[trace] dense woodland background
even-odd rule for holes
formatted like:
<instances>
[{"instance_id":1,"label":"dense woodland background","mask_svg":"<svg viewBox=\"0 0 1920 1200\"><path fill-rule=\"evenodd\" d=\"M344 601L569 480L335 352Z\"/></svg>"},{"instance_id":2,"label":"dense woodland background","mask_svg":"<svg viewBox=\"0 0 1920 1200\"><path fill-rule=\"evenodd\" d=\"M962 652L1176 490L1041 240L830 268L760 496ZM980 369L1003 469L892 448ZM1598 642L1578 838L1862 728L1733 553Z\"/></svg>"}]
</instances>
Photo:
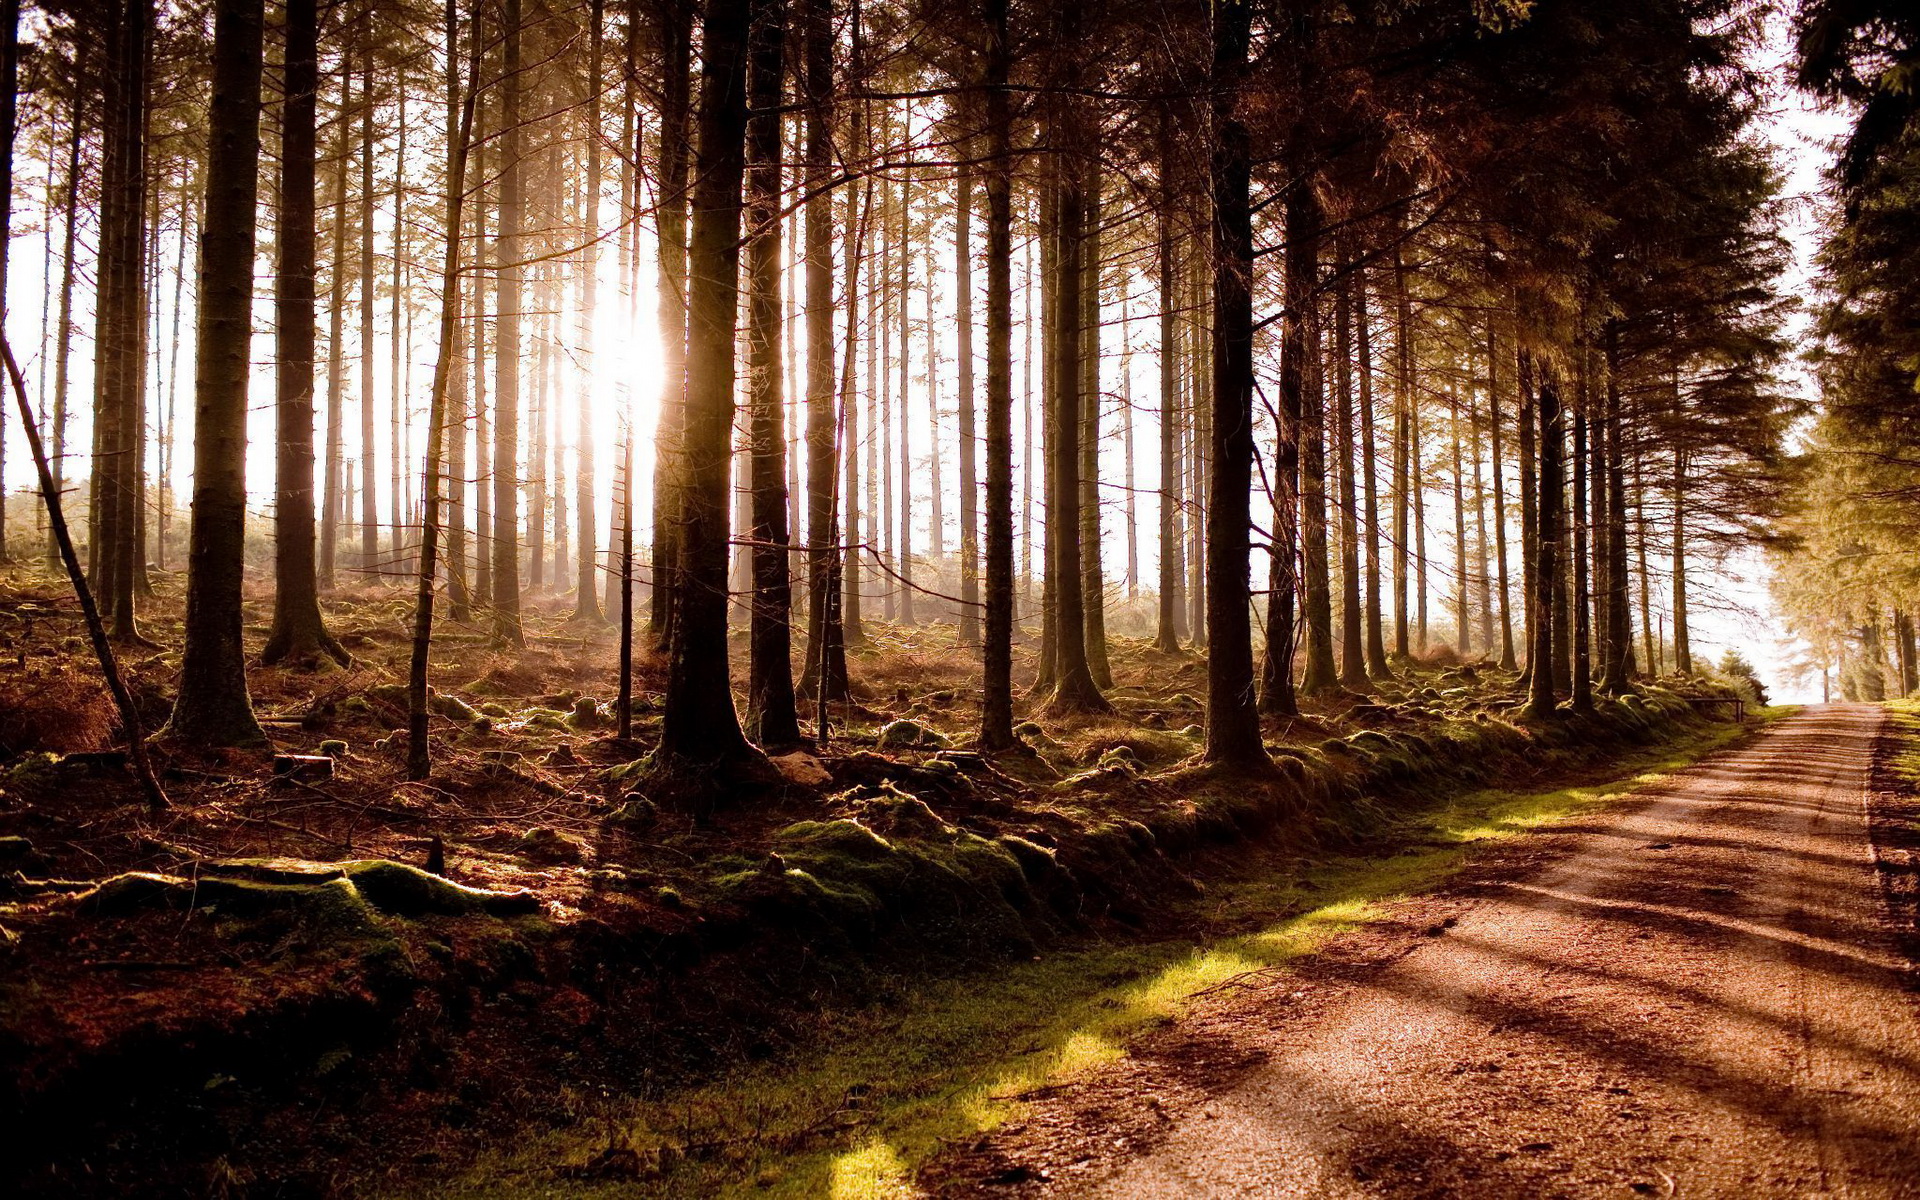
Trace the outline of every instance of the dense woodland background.
<instances>
[{"instance_id":1,"label":"dense woodland background","mask_svg":"<svg viewBox=\"0 0 1920 1200\"><path fill-rule=\"evenodd\" d=\"M1792 432L1815 411L1784 388L1781 177L1754 125L1770 85L1751 64L1769 9L1735 2L1316 4L836 4L829 0L165 4L6 4L2 133L11 140L7 331L25 390L8 423L6 556L58 560L22 451L23 418L37 425L111 643L139 647L158 578L185 569L186 613L171 733L199 745L257 742L246 664L347 664L326 610L348 592L413 591L413 771L427 771L428 638L449 624L513 648L548 609L664 665L660 759L709 764L818 735L876 632L938 623L981 656L981 748L1012 749L1018 713L1101 709L1114 635L1209 652L1207 758L1257 765L1260 713L1292 713L1302 695L1360 692L1436 647L1522 671L1534 713L1696 664L1687 633L1694 576L1756 539L1777 551L1781 602L1820 664L1842 663L1849 695L1910 690L1916 669L1903 543L1911 322L1909 17L1811 3L1797 17L1802 84L1860 110L1838 166L1819 333L1824 406L1806 446ZM265 647L242 645L242 594L272 588ZM743 708L729 689L729 625L747 628ZM632 672L623 668L618 720L630 730Z\"/></svg>"}]
</instances>

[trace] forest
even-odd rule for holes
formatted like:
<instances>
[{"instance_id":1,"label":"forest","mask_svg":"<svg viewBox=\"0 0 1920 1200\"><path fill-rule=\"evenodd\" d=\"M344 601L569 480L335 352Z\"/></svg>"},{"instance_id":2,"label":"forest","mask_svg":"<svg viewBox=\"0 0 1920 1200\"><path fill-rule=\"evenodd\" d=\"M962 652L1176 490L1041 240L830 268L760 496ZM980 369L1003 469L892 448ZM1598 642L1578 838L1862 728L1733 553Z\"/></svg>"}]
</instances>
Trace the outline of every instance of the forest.
<instances>
[{"instance_id":1,"label":"forest","mask_svg":"<svg viewBox=\"0 0 1920 1200\"><path fill-rule=\"evenodd\" d=\"M949 1189L942 1149L997 1126L1007 1039L1046 1059L1014 1092L1072 1073L1098 995L1145 968L1085 964L1243 933L1256 921L1431 887L1487 829L1519 830L1515 797L1604 784L1736 740L1773 712L1751 648L1726 631L1725 564L1759 560L1800 687L1876 702L1919 691L1920 280L1920 20L1891 0L1401 0L956 0L0 0L0 383L0 1117L22 1141L1 1175L30 1195L529 1194L558 1180L691 1194L896 1195ZM1816 203L1813 283L1794 283L1796 205L1769 121L1789 87L1848 120ZM1101 1036L1121 1040L1163 1018L1128 1000ZM893 1018L934 1023L908 1050Z\"/></svg>"}]
</instances>

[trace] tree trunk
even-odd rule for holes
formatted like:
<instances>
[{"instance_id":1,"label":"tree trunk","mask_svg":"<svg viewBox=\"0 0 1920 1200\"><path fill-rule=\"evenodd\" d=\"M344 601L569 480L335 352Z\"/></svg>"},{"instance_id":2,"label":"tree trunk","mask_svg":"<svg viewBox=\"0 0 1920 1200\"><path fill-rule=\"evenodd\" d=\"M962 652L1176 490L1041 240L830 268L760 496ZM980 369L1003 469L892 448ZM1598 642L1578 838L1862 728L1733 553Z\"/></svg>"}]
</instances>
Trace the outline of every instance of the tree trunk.
<instances>
[{"instance_id":1,"label":"tree trunk","mask_svg":"<svg viewBox=\"0 0 1920 1200\"><path fill-rule=\"evenodd\" d=\"M1250 616L1250 494L1254 445L1252 423L1253 364L1252 290L1254 263L1250 195L1251 139L1235 113L1250 40L1250 14L1245 0L1221 0L1214 12L1212 138L1214 304L1211 474L1209 479L1206 571L1209 656L1205 761L1232 769L1261 769L1271 765L1262 741L1256 700Z\"/></svg>"},{"instance_id":2,"label":"tree trunk","mask_svg":"<svg viewBox=\"0 0 1920 1200\"><path fill-rule=\"evenodd\" d=\"M1352 326L1353 264L1342 255L1342 281L1337 296L1335 365L1336 391L1335 456L1341 556L1341 618L1340 683L1349 690L1364 691L1369 682L1364 643L1364 619L1361 596L1360 539L1355 476L1355 435L1352 357L1353 335Z\"/></svg>"},{"instance_id":3,"label":"tree trunk","mask_svg":"<svg viewBox=\"0 0 1920 1200\"><path fill-rule=\"evenodd\" d=\"M1173 122L1170 106L1162 106L1159 116L1158 149L1160 180L1160 204L1156 219L1156 247L1159 295L1160 479L1158 538L1158 597L1155 648L1166 653L1176 653L1186 632L1183 487L1180 381L1183 368L1180 352L1178 282L1180 278L1176 253L1173 171Z\"/></svg>"},{"instance_id":4,"label":"tree trunk","mask_svg":"<svg viewBox=\"0 0 1920 1200\"><path fill-rule=\"evenodd\" d=\"M600 226L599 208L603 173L601 140L604 37L604 0L590 0L588 10L590 24L587 93L586 185L583 199L585 228L579 265L580 385L577 392L576 497L578 547L574 620L592 625L603 625L606 618L600 607L596 565L598 546L594 398L597 374L595 352L598 281L601 257L599 252Z\"/></svg>"},{"instance_id":5,"label":"tree trunk","mask_svg":"<svg viewBox=\"0 0 1920 1200\"><path fill-rule=\"evenodd\" d=\"M1550 379L1540 381L1536 404L1538 424L1539 471L1533 572L1529 598L1531 625L1529 712L1536 718L1552 717L1556 701L1554 594L1560 575L1558 556L1560 515L1564 501L1561 488L1562 424L1557 384Z\"/></svg>"},{"instance_id":6,"label":"tree trunk","mask_svg":"<svg viewBox=\"0 0 1920 1200\"><path fill-rule=\"evenodd\" d=\"M217 0L214 9L213 88L209 114L205 220L201 242L197 321L193 491L184 644L178 694L166 735L177 743L195 748L264 745L265 737L251 710L242 640L247 392L249 378L263 55L263 0Z\"/></svg>"},{"instance_id":7,"label":"tree trunk","mask_svg":"<svg viewBox=\"0 0 1920 1200\"><path fill-rule=\"evenodd\" d=\"M280 165L276 281L276 392L275 599L273 625L261 660L310 662L323 652L344 666L350 657L326 630L319 607L314 542L314 482L315 250L316 96L318 85L317 10L315 0L287 0L285 11L286 97L281 107Z\"/></svg>"},{"instance_id":8,"label":"tree trunk","mask_svg":"<svg viewBox=\"0 0 1920 1200\"><path fill-rule=\"evenodd\" d=\"M1419 502L1411 466L1413 409L1415 402L1412 392L1411 309L1402 244L1406 220L1403 213L1393 249L1392 272L1395 312L1395 396L1393 439L1393 547L1392 582L1395 602L1394 653L1404 661L1411 654L1410 552L1412 512Z\"/></svg>"},{"instance_id":9,"label":"tree trunk","mask_svg":"<svg viewBox=\"0 0 1920 1200\"><path fill-rule=\"evenodd\" d=\"M1586 712L1592 709L1591 676L1591 651L1592 639L1588 558L1588 424L1585 411L1575 410L1573 422L1572 547L1573 589L1572 606L1573 630L1572 673L1570 679L1570 702L1575 712Z\"/></svg>"},{"instance_id":10,"label":"tree trunk","mask_svg":"<svg viewBox=\"0 0 1920 1200\"><path fill-rule=\"evenodd\" d=\"M54 354L54 387L52 425L53 454L50 468L53 491L63 496L66 488L65 467L70 400L70 383L72 348L74 339L73 302L76 262L77 223L82 172L83 111L88 85L79 77L73 81L74 93L69 117L70 125L65 184L58 325ZM47 549L49 568L59 564L60 549L57 538L50 536ZM49 509L50 534L56 520Z\"/></svg>"},{"instance_id":11,"label":"tree trunk","mask_svg":"<svg viewBox=\"0 0 1920 1200\"><path fill-rule=\"evenodd\" d=\"M1288 252L1284 261L1280 396L1271 482L1273 510L1269 563L1268 605L1260 707L1269 715L1293 715L1298 712L1293 674L1298 630L1300 535L1300 455L1305 414L1310 401L1315 341L1312 334L1315 261L1306 249L1315 243L1320 214L1317 202L1302 185L1288 196L1284 216Z\"/></svg>"},{"instance_id":12,"label":"tree trunk","mask_svg":"<svg viewBox=\"0 0 1920 1200\"><path fill-rule=\"evenodd\" d=\"M674 474L682 460L679 444L685 420L688 337L687 193L691 167L689 78L694 0L662 0L658 7L661 25L658 36L662 65L656 229L657 241L657 304L663 380L655 442L655 467L652 522L653 583L650 595L649 627L652 640L663 647L670 641L674 619L680 532L679 481Z\"/></svg>"},{"instance_id":13,"label":"tree trunk","mask_svg":"<svg viewBox=\"0 0 1920 1200\"><path fill-rule=\"evenodd\" d=\"M1503 428L1498 371L1498 341L1491 318L1488 327L1488 384L1491 461L1500 635L1500 668L1510 671L1517 669L1513 626L1510 609L1510 588L1502 434Z\"/></svg>"},{"instance_id":14,"label":"tree trunk","mask_svg":"<svg viewBox=\"0 0 1920 1200\"><path fill-rule=\"evenodd\" d=\"M983 0L986 35L986 134L988 142L986 249L986 487L985 544L986 597L983 639L983 698L980 748L988 753L1014 749L1011 667L1014 612L1012 390L1012 164L1010 103L1006 90L1009 73L1008 0Z\"/></svg>"},{"instance_id":15,"label":"tree trunk","mask_svg":"<svg viewBox=\"0 0 1920 1200\"><path fill-rule=\"evenodd\" d=\"M1112 687L1112 674L1106 651L1102 522L1099 457L1101 433L1100 412L1104 397L1101 379L1102 179L1097 157L1087 167L1085 212L1078 265L1081 283L1080 342L1081 363L1079 452L1080 546L1081 587L1087 659L1095 685L1103 689Z\"/></svg>"},{"instance_id":16,"label":"tree trunk","mask_svg":"<svg viewBox=\"0 0 1920 1200\"><path fill-rule=\"evenodd\" d=\"M1685 490L1687 474L1685 451L1675 450L1671 492L1673 505L1672 544L1672 615L1676 670L1687 676L1694 672L1689 633L1689 608L1686 581Z\"/></svg>"},{"instance_id":17,"label":"tree trunk","mask_svg":"<svg viewBox=\"0 0 1920 1200\"><path fill-rule=\"evenodd\" d=\"M748 264L749 448L753 593L750 632L748 733L762 745L787 746L800 741L791 662L791 579L788 568L787 481L781 297L782 243L780 213L782 185L780 107L784 65L786 0L759 0L752 36L749 103L757 112L748 127Z\"/></svg>"},{"instance_id":18,"label":"tree trunk","mask_svg":"<svg viewBox=\"0 0 1920 1200\"><path fill-rule=\"evenodd\" d=\"M831 627L838 619L842 555L839 548L836 390L833 360L833 207L829 187L833 166L833 0L803 0L805 132L804 199L805 309L807 348L807 509L809 589L805 692L824 704L849 698L843 631Z\"/></svg>"},{"instance_id":19,"label":"tree trunk","mask_svg":"<svg viewBox=\"0 0 1920 1200\"><path fill-rule=\"evenodd\" d=\"M103 103L103 150L95 314L95 454L93 520L97 587L112 640L123 643L143 643L135 618L137 546L138 470L144 364L141 352L145 316L146 118L151 67L150 39L153 22L151 0L124 0L111 6Z\"/></svg>"},{"instance_id":20,"label":"tree trunk","mask_svg":"<svg viewBox=\"0 0 1920 1200\"><path fill-rule=\"evenodd\" d=\"M428 442L422 482L423 509L409 672L409 726L408 779L423 780L430 774L428 683L441 500L442 451L450 431L447 402L452 365L461 351L456 333L462 310L460 279L462 229L467 169L483 41L478 6L470 30L469 77L457 124L451 132L445 206L440 328L428 417ZM448 56L451 61L458 48L457 0L447 0L445 18Z\"/></svg>"},{"instance_id":21,"label":"tree trunk","mask_svg":"<svg viewBox=\"0 0 1920 1200\"><path fill-rule=\"evenodd\" d=\"M1453 507L1456 651L1463 660L1472 654L1471 611L1471 583L1464 483L1464 467L1460 428L1460 396L1450 388L1448 397L1448 411L1451 448L1451 476Z\"/></svg>"},{"instance_id":22,"label":"tree trunk","mask_svg":"<svg viewBox=\"0 0 1920 1200\"><path fill-rule=\"evenodd\" d=\"M368 60L362 64L360 208L360 441L361 571L365 582L385 582L379 557L375 427L375 360L376 284L374 243L375 192L374 156L375 150L371 8L363 14L360 35L364 40Z\"/></svg>"},{"instance_id":23,"label":"tree trunk","mask_svg":"<svg viewBox=\"0 0 1920 1200\"><path fill-rule=\"evenodd\" d=\"M958 376L957 411L961 500L960 600L958 636L961 646L972 646L980 643L979 518L979 495L973 331L973 255L971 228L973 204L973 170L964 153L956 184L955 275Z\"/></svg>"},{"instance_id":24,"label":"tree trunk","mask_svg":"<svg viewBox=\"0 0 1920 1200\"><path fill-rule=\"evenodd\" d=\"M495 242L496 324L494 343L494 390L491 533L493 640L517 650L525 645L521 619L519 569L519 416L520 400L522 269L517 261L522 254L523 221L521 123L521 61L522 23L521 0L502 0L502 65L498 87L500 114L497 238Z\"/></svg>"},{"instance_id":25,"label":"tree trunk","mask_svg":"<svg viewBox=\"0 0 1920 1200\"><path fill-rule=\"evenodd\" d=\"M744 144L748 114L746 76L748 36L754 13L754 0L709 0L704 19L698 130L699 171L692 195L693 212L687 274L689 327L685 420L678 448L681 534L675 586L681 590L672 627L664 719L657 760L698 768L755 756L741 729L730 691L727 636L728 494L732 428L736 414L734 341L737 328Z\"/></svg>"},{"instance_id":26,"label":"tree trunk","mask_svg":"<svg viewBox=\"0 0 1920 1200\"><path fill-rule=\"evenodd\" d=\"M1047 441L1049 465L1048 545L1054 597L1053 642L1055 655L1053 692L1047 708L1054 714L1106 710L1087 653L1082 538L1081 440L1084 427L1081 406L1095 400L1083 395L1085 341L1083 296L1089 207L1083 163L1062 157L1056 167L1058 241L1053 302L1047 325L1048 366L1054 397ZM1062 100L1048 122L1056 153L1084 154L1083 124L1076 100ZM1069 39L1078 32L1076 7L1064 17Z\"/></svg>"}]
</instances>

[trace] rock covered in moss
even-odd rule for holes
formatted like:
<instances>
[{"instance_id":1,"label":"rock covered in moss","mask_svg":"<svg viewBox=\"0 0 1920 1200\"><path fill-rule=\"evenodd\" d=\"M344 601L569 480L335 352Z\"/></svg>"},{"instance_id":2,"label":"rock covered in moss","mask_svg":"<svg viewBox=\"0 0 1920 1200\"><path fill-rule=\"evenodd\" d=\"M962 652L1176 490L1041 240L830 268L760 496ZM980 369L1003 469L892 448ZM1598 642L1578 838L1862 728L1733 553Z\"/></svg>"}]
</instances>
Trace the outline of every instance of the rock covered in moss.
<instances>
[{"instance_id":1,"label":"rock covered in moss","mask_svg":"<svg viewBox=\"0 0 1920 1200\"><path fill-rule=\"evenodd\" d=\"M939 749L947 748L951 743L945 736L918 722L908 719L900 719L888 723L878 734L877 749L886 750L912 748Z\"/></svg>"},{"instance_id":2,"label":"rock covered in moss","mask_svg":"<svg viewBox=\"0 0 1920 1200\"><path fill-rule=\"evenodd\" d=\"M601 708L595 700L589 697L580 697L573 701L571 709L564 719L565 724L570 728L577 731L584 731L601 729L611 725L611 719Z\"/></svg>"},{"instance_id":3,"label":"rock covered in moss","mask_svg":"<svg viewBox=\"0 0 1920 1200\"><path fill-rule=\"evenodd\" d=\"M516 850L519 855L534 862L552 865L571 865L580 863L588 857L590 847L582 838L549 827L541 826L527 830L518 840Z\"/></svg>"},{"instance_id":4,"label":"rock covered in moss","mask_svg":"<svg viewBox=\"0 0 1920 1200\"><path fill-rule=\"evenodd\" d=\"M341 759L347 757L349 753L349 743L342 739L327 739L320 742L317 750L319 754L335 759Z\"/></svg>"}]
</instances>

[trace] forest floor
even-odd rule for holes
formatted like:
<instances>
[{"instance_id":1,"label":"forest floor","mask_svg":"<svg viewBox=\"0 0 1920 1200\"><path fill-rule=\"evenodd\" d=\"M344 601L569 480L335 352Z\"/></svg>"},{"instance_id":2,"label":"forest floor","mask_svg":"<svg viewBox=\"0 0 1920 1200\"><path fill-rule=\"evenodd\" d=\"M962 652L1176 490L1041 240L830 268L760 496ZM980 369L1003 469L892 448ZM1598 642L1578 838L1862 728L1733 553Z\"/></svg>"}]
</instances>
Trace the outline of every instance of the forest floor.
<instances>
[{"instance_id":1,"label":"forest floor","mask_svg":"<svg viewBox=\"0 0 1920 1200\"><path fill-rule=\"evenodd\" d=\"M1369 696L1328 696L1266 731L1283 769L1272 779L1223 779L1195 769L1205 658L1113 639L1113 715L1022 726L1034 756L989 765L965 750L978 715L975 659L946 626L873 631L852 664L862 701L829 746L779 760L783 781L710 813L688 814L635 789L635 761L658 727L659 664L638 664L635 745L608 736L615 657L610 629L572 624L559 600L530 610L526 651L501 652L480 626L443 622L434 649L436 770L423 784L403 779L408 600L398 589L364 588L331 600L328 618L355 665L322 672L255 668L249 683L276 751L331 759L311 778L275 778L266 752L164 754L170 809L149 813L107 746L115 723L70 602L55 583L18 567L1 574L0 728L0 1073L13 1082L0 1110L17 1143L0 1175L37 1194L329 1195L344 1192L624 1188L695 1193L737 1186L796 1194L890 1192L941 1146L997 1125L1011 1095L1054 1088L1242 969L1259 971L1375 914L1376 902L1445 876L1474 847L1591 802L1596 785L1733 737L1684 701L1713 686L1675 679L1581 717L1527 724L1513 677L1481 663L1410 662ZM122 657L149 725L164 719L179 658L178 597L164 578L140 647ZM249 646L265 640L266 596L250 597Z\"/></svg>"}]
</instances>

